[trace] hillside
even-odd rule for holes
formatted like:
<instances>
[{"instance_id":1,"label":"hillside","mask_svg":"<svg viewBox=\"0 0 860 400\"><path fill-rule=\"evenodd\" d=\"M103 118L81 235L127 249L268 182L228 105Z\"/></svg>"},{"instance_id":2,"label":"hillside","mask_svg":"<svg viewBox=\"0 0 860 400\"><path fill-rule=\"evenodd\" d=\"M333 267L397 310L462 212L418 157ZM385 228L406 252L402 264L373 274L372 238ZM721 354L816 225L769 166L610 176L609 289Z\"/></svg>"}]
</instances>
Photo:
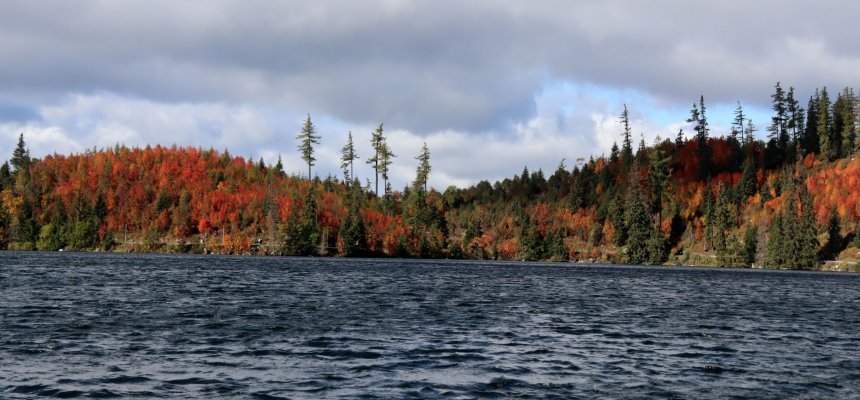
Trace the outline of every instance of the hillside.
<instances>
[{"instance_id":1,"label":"hillside","mask_svg":"<svg viewBox=\"0 0 860 400\"><path fill-rule=\"evenodd\" d=\"M0 247L25 250L92 250L299 255L320 255L621 262L641 264L684 264L805 269L820 269L826 260L842 259L841 269L853 269L860 246L857 221L860 214L860 161L853 156L858 148L856 100L847 88L831 105L824 89L809 100L810 109L802 109L776 85L774 116L767 140L757 139L740 106L731 136L710 138L703 97L691 110L692 139L679 132L678 138L632 148L626 108L620 120L625 132L609 156L560 167L550 175L525 169L521 175L493 183L483 181L470 188L449 188L442 193L426 186L430 154L416 173L416 182L404 191L393 191L384 180L382 193L348 179L287 176L280 167L232 156L226 152L179 147L113 148L36 159L29 157L23 135L11 160L0 169ZM375 135L386 154L381 125Z\"/></svg>"}]
</instances>

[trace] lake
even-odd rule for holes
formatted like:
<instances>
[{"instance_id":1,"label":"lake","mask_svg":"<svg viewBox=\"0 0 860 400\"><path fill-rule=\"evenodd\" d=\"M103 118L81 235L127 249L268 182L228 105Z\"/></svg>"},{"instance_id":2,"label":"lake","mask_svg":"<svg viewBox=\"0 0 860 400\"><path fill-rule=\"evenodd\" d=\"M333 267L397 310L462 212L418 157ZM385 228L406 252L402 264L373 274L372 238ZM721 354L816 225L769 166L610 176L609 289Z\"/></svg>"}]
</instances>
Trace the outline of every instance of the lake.
<instances>
[{"instance_id":1,"label":"lake","mask_svg":"<svg viewBox=\"0 0 860 400\"><path fill-rule=\"evenodd\" d=\"M377 398L784 398L860 398L860 274L625 266L401 260L114 254L0 252L0 398L62 397Z\"/></svg>"}]
</instances>

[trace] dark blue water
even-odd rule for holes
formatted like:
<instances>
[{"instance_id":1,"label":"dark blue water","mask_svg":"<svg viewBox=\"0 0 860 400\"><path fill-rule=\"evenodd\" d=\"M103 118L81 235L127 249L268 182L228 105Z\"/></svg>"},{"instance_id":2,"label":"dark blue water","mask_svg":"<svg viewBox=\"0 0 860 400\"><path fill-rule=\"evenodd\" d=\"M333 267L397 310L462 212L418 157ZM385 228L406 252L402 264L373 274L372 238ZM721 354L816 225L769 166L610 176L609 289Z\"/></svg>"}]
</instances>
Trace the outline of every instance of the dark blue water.
<instances>
[{"instance_id":1,"label":"dark blue water","mask_svg":"<svg viewBox=\"0 0 860 400\"><path fill-rule=\"evenodd\" d=\"M860 275L700 269L363 260L1 252L0 260L0 398L62 397L421 398L860 398Z\"/></svg>"}]
</instances>

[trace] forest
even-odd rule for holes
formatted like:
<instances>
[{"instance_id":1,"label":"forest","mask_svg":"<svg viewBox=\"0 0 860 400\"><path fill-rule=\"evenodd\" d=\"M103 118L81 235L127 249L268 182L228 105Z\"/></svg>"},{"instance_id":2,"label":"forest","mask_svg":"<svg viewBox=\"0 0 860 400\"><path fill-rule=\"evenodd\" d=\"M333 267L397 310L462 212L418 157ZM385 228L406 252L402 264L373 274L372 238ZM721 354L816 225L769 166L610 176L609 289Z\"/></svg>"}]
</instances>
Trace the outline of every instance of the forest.
<instances>
[{"instance_id":1,"label":"forest","mask_svg":"<svg viewBox=\"0 0 860 400\"><path fill-rule=\"evenodd\" d=\"M854 155L860 148L858 99L849 87L831 96L826 88L817 89L803 108L793 89L776 84L771 95L773 114L762 136L739 102L726 136L711 136L704 96L694 100L687 121L692 130L648 145L641 138L634 148L628 105L618 117L622 133L609 155L578 161L570 167L563 160L552 174L524 169L520 175L492 183L484 180L469 188L449 187L442 192L426 185L432 169L429 148L416 149L419 163L413 183L399 191L392 188L387 175L395 159L382 124L369 136L373 154L365 160L357 157L351 132L342 150L343 176L322 179L312 174L319 136L309 114L296 139L308 175L285 175L280 159L273 165L210 149L154 146L95 149L78 154L31 157L22 133L10 159L0 167L0 248L9 250L161 252L311 256L443 258L486 260L533 260L771 268L856 270L860 256L860 162ZM374 174L362 181L353 174L355 162L371 164Z\"/></svg>"}]
</instances>

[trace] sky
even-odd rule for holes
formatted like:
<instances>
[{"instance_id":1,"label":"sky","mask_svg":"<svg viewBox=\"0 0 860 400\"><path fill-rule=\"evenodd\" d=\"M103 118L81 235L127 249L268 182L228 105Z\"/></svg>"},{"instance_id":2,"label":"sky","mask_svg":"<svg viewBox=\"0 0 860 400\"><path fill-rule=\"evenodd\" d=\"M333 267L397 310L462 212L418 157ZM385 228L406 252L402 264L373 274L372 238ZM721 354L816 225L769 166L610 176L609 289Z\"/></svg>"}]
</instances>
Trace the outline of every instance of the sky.
<instances>
[{"instance_id":1,"label":"sky","mask_svg":"<svg viewBox=\"0 0 860 400\"><path fill-rule=\"evenodd\" d=\"M0 159L9 158L22 132L33 156L76 153L117 144L209 147L273 163L280 154L288 173L304 173L295 138L309 113L322 137L314 170L319 176L340 175L339 152L351 130L362 158L370 157L370 134L381 122L395 154L391 175L395 190L413 181L422 142L427 142L431 153L430 185L442 190L451 184L462 187L484 180L492 181L539 168L550 174L564 159L569 169L579 159L606 154L622 133L618 118L624 104L630 109L635 142L675 137L700 95L704 96L713 135L725 134L739 101L763 135L770 120L769 97L776 82L796 88L802 106L817 87L826 86L834 91L860 83L859 1L661 1L563 0L303 1L148 0L10 1L0 1ZM364 179L372 176L368 164L356 164L356 175Z\"/></svg>"}]
</instances>

